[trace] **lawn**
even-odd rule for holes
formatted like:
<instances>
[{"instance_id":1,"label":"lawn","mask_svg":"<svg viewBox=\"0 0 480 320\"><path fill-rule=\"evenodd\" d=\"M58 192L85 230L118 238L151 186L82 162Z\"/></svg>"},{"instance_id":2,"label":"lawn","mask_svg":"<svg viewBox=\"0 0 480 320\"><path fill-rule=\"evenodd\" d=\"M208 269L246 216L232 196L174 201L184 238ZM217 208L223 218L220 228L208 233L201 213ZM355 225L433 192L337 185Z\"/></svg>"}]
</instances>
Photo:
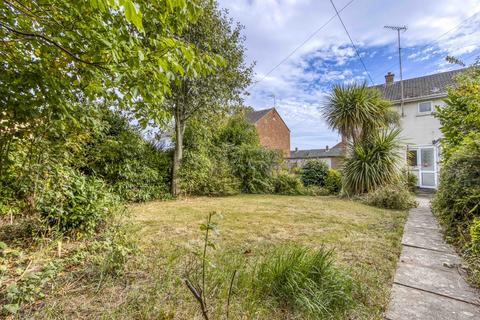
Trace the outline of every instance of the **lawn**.
<instances>
[{"instance_id":1,"label":"lawn","mask_svg":"<svg viewBox=\"0 0 480 320\"><path fill-rule=\"evenodd\" d=\"M45 307L37 314L37 318L63 317L68 318L143 319L201 319L198 305L183 283L182 278L198 267L198 256L194 255L201 250L204 234L199 227L206 219L209 212L214 211L222 214L214 217L220 233L210 236L216 248L209 248L208 300L214 319L223 318L225 291L228 287L229 277L223 270L232 270L243 264L250 264L277 245L290 242L315 248L324 247L334 250L337 265L348 269L354 280L362 287L361 294L357 294L358 306L347 316L351 319L382 319L382 314L388 303L391 284L400 249L400 243L406 212L373 208L357 202L330 197L287 196L269 195L240 195L226 198L191 198L172 201L160 201L130 206L133 223L129 228L129 234L138 242L138 254L127 263L125 274L121 277L104 280L101 286L84 282L73 289L67 295L53 294L46 299ZM230 319L296 319L295 315L283 308L273 309L269 306L251 302L240 292L235 292L232 296Z\"/></svg>"}]
</instances>

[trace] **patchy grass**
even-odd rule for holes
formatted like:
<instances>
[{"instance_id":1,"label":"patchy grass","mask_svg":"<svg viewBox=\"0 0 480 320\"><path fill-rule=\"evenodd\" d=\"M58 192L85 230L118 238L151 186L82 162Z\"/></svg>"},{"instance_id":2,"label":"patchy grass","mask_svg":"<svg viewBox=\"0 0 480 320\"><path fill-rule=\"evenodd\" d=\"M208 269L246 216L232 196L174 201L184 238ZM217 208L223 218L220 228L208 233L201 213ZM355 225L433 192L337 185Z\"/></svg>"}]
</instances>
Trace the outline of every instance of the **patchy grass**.
<instances>
[{"instance_id":1,"label":"patchy grass","mask_svg":"<svg viewBox=\"0 0 480 320\"><path fill-rule=\"evenodd\" d=\"M41 308L30 313L37 319L65 318L140 319L201 319L198 304L182 282L184 275L196 275L199 258L192 253L199 252L203 242L199 225L204 222L209 211L221 212L223 218L217 221L220 233L211 238L218 248L209 250L209 257L206 296L213 319L224 319L230 278L233 270L253 270L257 260L269 254L273 248L289 243L317 249L334 249L337 267L348 272L361 289L355 292L355 306L343 318L356 319L382 319L382 314L388 303L391 284L400 249L400 242L406 212L373 208L357 202L329 197L256 195L241 195L227 198L192 198L173 201L153 202L131 206L134 222L129 234L138 240L138 254L128 261L122 276L103 279L101 285L85 276L73 279L59 289L51 291ZM230 309L230 319L310 319L287 308L269 302L259 303L254 294L243 292L240 283L246 282L244 273L233 287Z\"/></svg>"}]
</instances>

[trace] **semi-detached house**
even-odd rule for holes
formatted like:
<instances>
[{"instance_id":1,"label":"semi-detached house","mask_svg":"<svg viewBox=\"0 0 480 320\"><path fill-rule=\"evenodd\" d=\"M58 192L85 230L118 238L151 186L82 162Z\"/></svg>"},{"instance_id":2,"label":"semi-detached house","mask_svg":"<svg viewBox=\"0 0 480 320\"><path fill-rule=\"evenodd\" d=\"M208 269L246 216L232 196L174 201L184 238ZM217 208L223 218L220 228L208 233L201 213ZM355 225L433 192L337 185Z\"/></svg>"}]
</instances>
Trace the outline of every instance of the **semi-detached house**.
<instances>
[{"instance_id":1,"label":"semi-detached house","mask_svg":"<svg viewBox=\"0 0 480 320\"><path fill-rule=\"evenodd\" d=\"M440 167L441 151L439 147L439 142L442 137L439 120L432 115L436 106L441 107L445 104L443 100L447 95L447 89L455 84L454 77L463 70L454 70L411 79L403 80L403 99L402 101L401 82L395 81L393 73L388 73L385 77L385 84L373 86L381 91L384 97L393 102L393 108L401 115L400 124L402 131L401 139L404 146L404 154L410 171L418 177L418 186L424 188L436 188L438 184L438 175Z\"/></svg>"}]
</instances>

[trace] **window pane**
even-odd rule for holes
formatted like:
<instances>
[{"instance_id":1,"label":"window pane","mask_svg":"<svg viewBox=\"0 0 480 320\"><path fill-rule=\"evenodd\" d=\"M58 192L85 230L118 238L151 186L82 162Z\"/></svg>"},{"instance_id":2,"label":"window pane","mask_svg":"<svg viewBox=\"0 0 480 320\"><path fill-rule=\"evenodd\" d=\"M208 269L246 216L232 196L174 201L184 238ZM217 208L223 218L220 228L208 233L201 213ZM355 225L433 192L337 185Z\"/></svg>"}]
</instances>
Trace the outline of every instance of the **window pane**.
<instances>
[{"instance_id":1,"label":"window pane","mask_svg":"<svg viewBox=\"0 0 480 320\"><path fill-rule=\"evenodd\" d=\"M421 149L421 160L422 170L434 170L434 149L432 148L428 148L426 149Z\"/></svg>"},{"instance_id":2,"label":"window pane","mask_svg":"<svg viewBox=\"0 0 480 320\"><path fill-rule=\"evenodd\" d=\"M419 104L419 112L431 112L432 110L431 102L423 102Z\"/></svg>"},{"instance_id":3,"label":"window pane","mask_svg":"<svg viewBox=\"0 0 480 320\"><path fill-rule=\"evenodd\" d=\"M408 165L414 167L418 166L418 154L417 150L409 150L407 155Z\"/></svg>"},{"instance_id":4,"label":"window pane","mask_svg":"<svg viewBox=\"0 0 480 320\"><path fill-rule=\"evenodd\" d=\"M422 173L422 185L424 186L428 186L435 187L435 174L433 173Z\"/></svg>"}]
</instances>

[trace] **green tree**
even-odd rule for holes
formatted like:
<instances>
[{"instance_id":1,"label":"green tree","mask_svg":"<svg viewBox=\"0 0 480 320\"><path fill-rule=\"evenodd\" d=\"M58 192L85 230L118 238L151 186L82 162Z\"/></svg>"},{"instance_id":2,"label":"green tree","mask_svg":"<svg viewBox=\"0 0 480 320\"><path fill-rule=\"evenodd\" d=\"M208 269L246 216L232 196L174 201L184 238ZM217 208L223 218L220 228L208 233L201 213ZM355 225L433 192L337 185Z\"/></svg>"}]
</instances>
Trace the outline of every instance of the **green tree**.
<instances>
[{"instance_id":1,"label":"green tree","mask_svg":"<svg viewBox=\"0 0 480 320\"><path fill-rule=\"evenodd\" d=\"M183 74L172 82L172 96L167 102L167 110L174 116L175 140L174 157L172 169L172 182L171 191L173 195L179 194L181 190L180 178L179 174L183 157L185 128L190 118L202 119L203 114L214 112L225 112L231 107L241 103L241 97L251 80L252 68L244 63L244 52L243 39L240 34L241 26L233 24L232 20L228 18L226 12L219 9L216 1L201 1L203 12L195 24L191 24L185 28L182 39L187 42L212 55L220 55L223 59L223 63L217 65L214 73L204 77L197 77L193 74Z\"/></svg>"},{"instance_id":2,"label":"green tree","mask_svg":"<svg viewBox=\"0 0 480 320\"><path fill-rule=\"evenodd\" d=\"M477 63L456 77L456 85L448 90L448 95L445 101L445 106L436 108L435 117L439 118L441 126L440 129L443 135L441 143L443 153L442 155L443 161L447 161L451 155L462 143L464 139L480 133L480 65Z\"/></svg>"},{"instance_id":3,"label":"green tree","mask_svg":"<svg viewBox=\"0 0 480 320\"><path fill-rule=\"evenodd\" d=\"M36 182L51 162L68 162L72 155L69 151L81 149L81 145L88 142L89 128L95 130L96 113L101 109L113 107L125 111L138 120L140 125L145 127L149 124L164 124L172 116L164 107L165 96L171 93L171 83L186 73L189 77L210 75L221 59L216 55L208 53L181 38L182 31L187 24L191 26L202 13L202 9L196 0L138 0L134 2L128 0L112 1L102 0L80 1L55 0L49 1L11 1L0 2L0 97L0 175L2 181L7 172L15 172L21 179L26 178L34 182L25 184L24 193L36 195Z\"/></svg>"}]
</instances>

